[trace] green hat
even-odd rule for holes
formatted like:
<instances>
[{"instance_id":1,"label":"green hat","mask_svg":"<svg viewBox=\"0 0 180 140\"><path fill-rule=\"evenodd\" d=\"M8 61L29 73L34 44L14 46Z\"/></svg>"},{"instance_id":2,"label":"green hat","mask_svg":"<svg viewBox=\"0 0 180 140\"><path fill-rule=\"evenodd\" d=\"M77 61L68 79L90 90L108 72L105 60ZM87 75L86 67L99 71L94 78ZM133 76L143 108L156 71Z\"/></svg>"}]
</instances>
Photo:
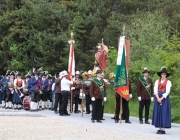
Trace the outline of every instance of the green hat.
<instances>
[{"instance_id":1,"label":"green hat","mask_svg":"<svg viewBox=\"0 0 180 140\"><path fill-rule=\"evenodd\" d=\"M101 70L97 70L96 73L96 74L100 74L101 73L102 75L102 71Z\"/></svg>"}]
</instances>

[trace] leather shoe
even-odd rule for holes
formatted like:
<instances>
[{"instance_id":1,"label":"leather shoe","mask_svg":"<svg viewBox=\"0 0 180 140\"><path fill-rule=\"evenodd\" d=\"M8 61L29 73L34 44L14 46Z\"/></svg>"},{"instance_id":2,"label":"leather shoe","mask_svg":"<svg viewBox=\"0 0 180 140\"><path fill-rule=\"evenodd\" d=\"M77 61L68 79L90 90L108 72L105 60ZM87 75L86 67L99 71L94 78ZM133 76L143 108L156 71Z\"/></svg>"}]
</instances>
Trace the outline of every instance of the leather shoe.
<instances>
[{"instance_id":1,"label":"leather shoe","mask_svg":"<svg viewBox=\"0 0 180 140\"><path fill-rule=\"evenodd\" d=\"M90 114L90 112L86 112L85 114Z\"/></svg>"},{"instance_id":2,"label":"leather shoe","mask_svg":"<svg viewBox=\"0 0 180 140\"><path fill-rule=\"evenodd\" d=\"M58 114L58 112L56 111L53 112L56 114Z\"/></svg>"},{"instance_id":3,"label":"leather shoe","mask_svg":"<svg viewBox=\"0 0 180 140\"><path fill-rule=\"evenodd\" d=\"M91 120L92 123L95 123L95 120Z\"/></svg>"},{"instance_id":4,"label":"leather shoe","mask_svg":"<svg viewBox=\"0 0 180 140\"><path fill-rule=\"evenodd\" d=\"M126 120L125 123L132 123L128 120Z\"/></svg>"},{"instance_id":5,"label":"leather shoe","mask_svg":"<svg viewBox=\"0 0 180 140\"><path fill-rule=\"evenodd\" d=\"M118 123L119 120L115 120L115 123Z\"/></svg>"},{"instance_id":6,"label":"leather shoe","mask_svg":"<svg viewBox=\"0 0 180 140\"><path fill-rule=\"evenodd\" d=\"M99 119L102 120L106 120L103 118Z\"/></svg>"},{"instance_id":7,"label":"leather shoe","mask_svg":"<svg viewBox=\"0 0 180 140\"><path fill-rule=\"evenodd\" d=\"M73 112L78 114L79 112L80 111L75 111Z\"/></svg>"},{"instance_id":8,"label":"leather shoe","mask_svg":"<svg viewBox=\"0 0 180 140\"><path fill-rule=\"evenodd\" d=\"M115 119L115 115L114 117L111 117L111 119Z\"/></svg>"},{"instance_id":9,"label":"leather shoe","mask_svg":"<svg viewBox=\"0 0 180 140\"><path fill-rule=\"evenodd\" d=\"M158 134L165 134L165 131L161 130L159 130L155 133Z\"/></svg>"},{"instance_id":10,"label":"leather shoe","mask_svg":"<svg viewBox=\"0 0 180 140\"><path fill-rule=\"evenodd\" d=\"M101 120L97 120L98 123L102 123L102 121Z\"/></svg>"},{"instance_id":11,"label":"leather shoe","mask_svg":"<svg viewBox=\"0 0 180 140\"><path fill-rule=\"evenodd\" d=\"M71 115L67 113L64 115L69 116Z\"/></svg>"},{"instance_id":12,"label":"leather shoe","mask_svg":"<svg viewBox=\"0 0 180 140\"><path fill-rule=\"evenodd\" d=\"M145 121L145 124L150 124L150 122L149 121Z\"/></svg>"},{"instance_id":13,"label":"leather shoe","mask_svg":"<svg viewBox=\"0 0 180 140\"><path fill-rule=\"evenodd\" d=\"M143 122L144 121L140 120L140 124L143 124Z\"/></svg>"}]
</instances>

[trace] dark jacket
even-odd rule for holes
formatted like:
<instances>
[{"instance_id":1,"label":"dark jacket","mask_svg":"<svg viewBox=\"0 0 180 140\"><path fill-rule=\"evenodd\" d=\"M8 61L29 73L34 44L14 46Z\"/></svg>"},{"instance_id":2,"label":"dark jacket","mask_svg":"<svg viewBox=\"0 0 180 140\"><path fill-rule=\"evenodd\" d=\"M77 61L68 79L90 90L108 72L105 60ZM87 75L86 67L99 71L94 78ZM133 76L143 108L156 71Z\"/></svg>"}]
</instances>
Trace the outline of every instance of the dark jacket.
<instances>
[{"instance_id":1,"label":"dark jacket","mask_svg":"<svg viewBox=\"0 0 180 140\"><path fill-rule=\"evenodd\" d=\"M148 92L147 90L140 80L139 79L137 84L138 94L138 98L140 95L141 99L146 100L150 100L151 98L151 97ZM147 81L150 86L151 90L151 95L153 95L153 83L151 78L148 78Z\"/></svg>"},{"instance_id":2,"label":"dark jacket","mask_svg":"<svg viewBox=\"0 0 180 140\"><path fill-rule=\"evenodd\" d=\"M56 79L55 82L55 90L56 92L54 93L61 93L61 78L60 77Z\"/></svg>"},{"instance_id":3,"label":"dark jacket","mask_svg":"<svg viewBox=\"0 0 180 140\"><path fill-rule=\"evenodd\" d=\"M36 82L38 82L40 90L42 90L41 80L40 76L37 81L35 77L32 77L31 80L31 91L35 90L34 91L36 90Z\"/></svg>"},{"instance_id":4,"label":"dark jacket","mask_svg":"<svg viewBox=\"0 0 180 140\"><path fill-rule=\"evenodd\" d=\"M95 97L95 99L102 99L102 94L99 87L98 86L94 81L94 79L91 83L90 90L90 95L91 97ZM106 97L106 88L104 80L101 80L104 90L104 97Z\"/></svg>"}]
</instances>

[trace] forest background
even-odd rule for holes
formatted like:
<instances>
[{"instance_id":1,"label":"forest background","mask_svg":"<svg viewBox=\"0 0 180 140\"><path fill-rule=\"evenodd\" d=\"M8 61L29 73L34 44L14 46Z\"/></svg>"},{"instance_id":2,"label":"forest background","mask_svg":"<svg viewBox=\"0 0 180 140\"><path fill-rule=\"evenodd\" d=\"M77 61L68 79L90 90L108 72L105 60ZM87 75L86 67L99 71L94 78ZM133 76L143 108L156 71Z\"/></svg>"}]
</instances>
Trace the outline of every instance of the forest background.
<instances>
[{"instance_id":1,"label":"forest background","mask_svg":"<svg viewBox=\"0 0 180 140\"><path fill-rule=\"evenodd\" d=\"M20 71L26 74L26 71L32 70L32 67L43 68L53 75L67 68L68 63L69 47L68 41L70 38L70 33L74 32L76 70L86 70L93 69L94 57L97 43L100 43L103 37L105 43L109 48L109 58L108 65L109 69L106 73L107 78L110 72L115 72L116 63L118 38L122 33L123 24L126 26L125 35L131 42L130 56L129 75L132 83L133 97L130 101L130 115L134 116L138 116L138 110L137 91L136 86L138 78L142 75L143 68L146 67L150 70L150 75L154 82L158 77L156 73L160 70L162 66L166 66L171 74L169 78L172 82L173 86L170 94L172 111L172 122L176 122L180 123L180 68L180 4L179 0L0 0L0 68L1 74L5 74L7 69ZM113 87L108 86L108 99L105 105L105 112L114 113L114 94ZM152 113L153 102L151 105L150 117Z\"/></svg>"}]
</instances>

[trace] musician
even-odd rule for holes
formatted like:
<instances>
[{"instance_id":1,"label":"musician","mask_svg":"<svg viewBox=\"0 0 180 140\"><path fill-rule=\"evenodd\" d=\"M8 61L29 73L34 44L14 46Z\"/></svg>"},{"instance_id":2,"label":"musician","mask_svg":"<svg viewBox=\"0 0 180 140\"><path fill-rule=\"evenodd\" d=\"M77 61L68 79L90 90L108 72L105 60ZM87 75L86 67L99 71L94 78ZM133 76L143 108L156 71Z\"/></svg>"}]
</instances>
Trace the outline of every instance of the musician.
<instances>
[{"instance_id":1,"label":"musician","mask_svg":"<svg viewBox=\"0 0 180 140\"><path fill-rule=\"evenodd\" d=\"M40 98L42 105L42 109L43 111L46 106L47 108L47 94L48 90L47 92L48 84L48 79L45 77L47 76L45 72L43 72L41 76L42 76L42 81L41 79L42 84L41 82L42 88L42 93L44 94L40 94Z\"/></svg>"},{"instance_id":2,"label":"musician","mask_svg":"<svg viewBox=\"0 0 180 140\"><path fill-rule=\"evenodd\" d=\"M0 76L0 109L2 106L2 80L3 76Z\"/></svg>"},{"instance_id":3,"label":"musician","mask_svg":"<svg viewBox=\"0 0 180 140\"><path fill-rule=\"evenodd\" d=\"M81 72L77 71L75 73L75 84L74 85L75 89L73 91L75 104L75 108L74 113L79 113L80 111L78 109L79 100L80 88L80 73Z\"/></svg>"},{"instance_id":4,"label":"musician","mask_svg":"<svg viewBox=\"0 0 180 140\"><path fill-rule=\"evenodd\" d=\"M15 73L13 70L10 74L10 81L8 85L9 85L9 89L11 94L10 95L9 108L12 109L12 102L14 105L13 101L14 95L14 85Z\"/></svg>"},{"instance_id":5,"label":"musician","mask_svg":"<svg viewBox=\"0 0 180 140\"><path fill-rule=\"evenodd\" d=\"M90 105L92 101L91 102L90 91L90 84L84 84L84 90L86 101L86 113L84 114L90 114ZM87 74L85 71L82 75L83 75L83 79L86 80L92 80L91 73L92 75L92 71L90 69Z\"/></svg>"},{"instance_id":6,"label":"musician","mask_svg":"<svg viewBox=\"0 0 180 140\"><path fill-rule=\"evenodd\" d=\"M149 78L149 72L147 68L144 68L143 73L142 71L143 76L139 78L137 85L138 92L139 108L139 118L140 124L143 124L143 117L142 115L143 111L144 106L145 108L145 122L146 124L150 124L148 120L149 118L149 112L150 104L154 99L152 95L153 89L153 83L151 78Z\"/></svg>"},{"instance_id":7,"label":"musician","mask_svg":"<svg viewBox=\"0 0 180 140\"><path fill-rule=\"evenodd\" d=\"M8 82L10 81L10 75L11 71L9 70L7 70L6 75L2 80L2 108L6 108L5 107L7 103L7 107L6 107L7 109L9 105L8 104L7 102L6 104L6 99L7 95L11 94L9 92Z\"/></svg>"},{"instance_id":8,"label":"musician","mask_svg":"<svg viewBox=\"0 0 180 140\"><path fill-rule=\"evenodd\" d=\"M24 83L23 88L24 96L29 96L30 94L30 89L29 91L30 87L28 85L30 84L28 84L31 77L28 73L26 76L25 74L25 79L23 83Z\"/></svg>"},{"instance_id":9,"label":"musician","mask_svg":"<svg viewBox=\"0 0 180 140\"><path fill-rule=\"evenodd\" d=\"M102 117L102 104L107 100L106 95L106 91L105 82L100 78L102 78L102 74L101 70L97 70L96 72L97 78L94 78L92 82L91 83L90 90L90 94L92 102L92 107L93 105L92 112L92 117L91 122L94 124L96 119L98 123L102 123L101 119Z\"/></svg>"},{"instance_id":10,"label":"musician","mask_svg":"<svg viewBox=\"0 0 180 140\"><path fill-rule=\"evenodd\" d=\"M22 101L23 100L22 97L24 96L23 93L23 88L24 82L21 78L21 74L22 73L18 72L16 74L16 79L14 81L14 95L13 99L14 107L15 111L16 109L20 110L21 109Z\"/></svg>"},{"instance_id":11,"label":"musician","mask_svg":"<svg viewBox=\"0 0 180 140\"><path fill-rule=\"evenodd\" d=\"M67 110L68 100L68 96L70 93L70 85L73 84L73 81L68 80L68 75L67 71L63 71L62 76L63 77L61 81L61 94L62 102L60 108L60 116L68 116L71 114L68 114Z\"/></svg>"},{"instance_id":12,"label":"musician","mask_svg":"<svg viewBox=\"0 0 180 140\"><path fill-rule=\"evenodd\" d=\"M60 107L62 102L61 101L61 87L62 73L64 72L60 72L59 75L60 76L56 79L55 80L55 88L56 86L55 91L55 99L54 110L55 114L58 114L57 107L58 109L58 103L59 105L59 115L60 113Z\"/></svg>"},{"instance_id":13,"label":"musician","mask_svg":"<svg viewBox=\"0 0 180 140\"><path fill-rule=\"evenodd\" d=\"M31 101L30 105L31 111L36 111L38 107L39 96L39 92L40 93L42 89L42 85L41 84L42 82L40 76L39 78L40 73L38 72L39 71L35 72L35 77L34 75L31 79Z\"/></svg>"},{"instance_id":14,"label":"musician","mask_svg":"<svg viewBox=\"0 0 180 140\"><path fill-rule=\"evenodd\" d=\"M52 105L52 86L53 82L51 74L48 74L48 81L47 85L48 83L47 88L47 104L46 108L50 109L51 111Z\"/></svg>"}]
</instances>

